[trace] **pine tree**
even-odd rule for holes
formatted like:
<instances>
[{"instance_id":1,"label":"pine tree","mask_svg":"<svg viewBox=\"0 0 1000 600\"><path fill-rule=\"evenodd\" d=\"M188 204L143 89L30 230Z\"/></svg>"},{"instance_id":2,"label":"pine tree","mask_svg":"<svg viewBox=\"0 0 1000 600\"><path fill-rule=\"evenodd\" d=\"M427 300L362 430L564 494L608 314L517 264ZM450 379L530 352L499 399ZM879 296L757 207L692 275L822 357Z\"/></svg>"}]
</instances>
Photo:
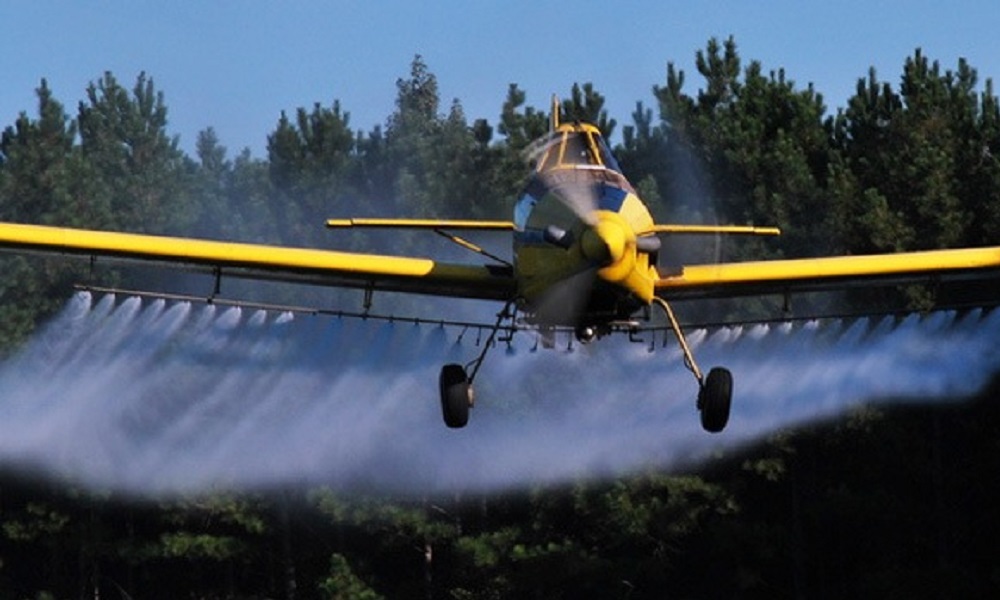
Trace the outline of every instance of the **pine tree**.
<instances>
[{"instance_id":1,"label":"pine tree","mask_svg":"<svg viewBox=\"0 0 1000 600\"><path fill-rule=\"evenodd\" d=\"M0 220L18 222L81 227L101 227L110 221L110 207L99 194L94 171L83 159L74 142L78 129L66 114L61 103L54 99L46 81L42 81L36 92L38 99L38 118L33 119L23 112L14 125L6 128L0 136ZM0 341L12 346L28 335L37 321L53 313L69 292L72 284L83 278L81 264L64 261L18 256L2 258L4 276L0 282Z\"/></svg>"},{"instance_id":2,"label":"pine tree","mask_svg":"<svg viewBox=\"0 0 1000 600\"><path fill-rule=\"evenodd\" d=\"M109 71L96 83L91 83L87 89L87 102L80 102L78 118L80 139L84 158L95 173L102 197L111 207L114 228L141 232L174 233L186 230L198 218L187 192L184 157L178 148L178 139L167 134L167 110L162 92L156 91L153 80L142 72L138 77L130 95Z\"/></svg>"},{"instance_id":3,"label":"pine tree","mask_svg":"<svg viewBox=\"0 0 1000 600\"><path fill-rule=\"evenodd\" d=\"M335 101L329 109L316 102L310 112L303 108L297 109L294 122L283 111L275 131L268 136L268 152L271 183L276 193L271 211L278 220L282 238L300 244L322 245L322 220L344 211L344 204L355 195L350 185L350 179L355 150L355 137L349 126L350 115L341 108L339 101Z\"/></svg>"}]
</instances>

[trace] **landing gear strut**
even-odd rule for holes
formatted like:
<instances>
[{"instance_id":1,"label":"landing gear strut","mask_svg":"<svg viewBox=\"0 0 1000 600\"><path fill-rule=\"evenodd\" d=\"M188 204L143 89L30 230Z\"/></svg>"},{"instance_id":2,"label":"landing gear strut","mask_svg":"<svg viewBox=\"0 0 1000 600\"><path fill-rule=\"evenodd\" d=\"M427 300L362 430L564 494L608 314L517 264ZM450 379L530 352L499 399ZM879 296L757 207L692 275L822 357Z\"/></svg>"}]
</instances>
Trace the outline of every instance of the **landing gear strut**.
<instances>
[{"instance_id":1,"label":"landing gear strut","mask_svg":"<svg viewBox=\"0 0 1000 600\"><path fill-rule=\"evenodd\" d=\"M475 396L472 383L489 350L493 346L503 321L509 319L513 320L515 314L510 310L513 302L509 302L497 316L497 320L484 344L478 357L466 365L454 364L447 364L443 366L439 376L440 397L444 422L450 428L462 428L469 422L469 411L474 405Z\"/></svg>"},{"instance_id":2,"label":"landing gear strut","mask_svg":"<svg viewBox=\"0 0 1000 600\"><path fill-rule=\"evenodd\" d=\"M682 329L670 305L663 299L656 297L653 301L663 309L684 355L685 366L691 371L700 386L696 406L700 414L702 427L709 433L720 433L728 423L731 407L733 380L731 372L727 369L720 367L711 368L706 378L702 373L695 360Z\"/></svg>"}]
</instances>

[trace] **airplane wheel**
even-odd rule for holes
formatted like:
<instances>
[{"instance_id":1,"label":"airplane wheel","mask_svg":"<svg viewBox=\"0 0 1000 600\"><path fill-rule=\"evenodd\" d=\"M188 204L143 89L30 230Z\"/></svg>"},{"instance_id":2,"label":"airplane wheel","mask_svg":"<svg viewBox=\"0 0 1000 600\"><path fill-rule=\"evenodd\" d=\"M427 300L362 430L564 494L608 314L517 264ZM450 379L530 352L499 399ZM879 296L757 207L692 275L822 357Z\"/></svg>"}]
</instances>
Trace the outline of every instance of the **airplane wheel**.
<instances>
[{"instance_id":1,"label":"airplane wheel","mask_svg":"<svg viewBox=\"0 0 1000 600\"><path fill-rule=\"evenodd\" d=\"M700 413L702 427L707 431L713 433L721 432L725 427L729 419L731 404L733 382L731 372L725 368L717 367L709 372L699 393L698 406Z\"/></svg>"},{"instance_id":2,"label":"airplane wheel","mask_svg":"<svg viewBox=\"0 0 1000 600\"><path fill-rule=\"evenodd\" d=\"M472 403L472 387L464 367L457 364L447 364L442 368L440 376L440 392L443 415L445 423L449 428L462 428L467 424L469 417L469 410Z\"/></svg>"}]
</instances>

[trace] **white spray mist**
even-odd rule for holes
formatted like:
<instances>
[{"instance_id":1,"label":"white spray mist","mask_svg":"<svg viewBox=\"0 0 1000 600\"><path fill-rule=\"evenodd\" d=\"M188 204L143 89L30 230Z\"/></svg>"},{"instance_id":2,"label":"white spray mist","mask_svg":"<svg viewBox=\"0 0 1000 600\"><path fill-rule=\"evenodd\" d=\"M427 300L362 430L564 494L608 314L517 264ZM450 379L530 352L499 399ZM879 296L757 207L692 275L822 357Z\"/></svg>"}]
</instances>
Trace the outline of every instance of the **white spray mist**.
<instances>
[{"instance_id":1,"label":"white spray mist","mask_svg":"<svg viewBox=\"0 0 1000 600\"><path fill-rule=\"evenodd\" d=\"M468 428L448 431L441 421L436 379L442 363L470 361L479 351L473 336L442 326L282 313L103 296L96 303L82 292L16 356L0 366L0 463L9 468L64 479L79 485L147 496L201 491L220 487L248 489L321 484L344 490L360 489L419 494L458 490L501 490L587 477L616 476L652 466L667 469L719 449L746 444L776 430L837 416L864 402L940 400L973 395L1000 367L1000 310L918 316L737 327L690 333L701 364L729 366L736 380L733 413L727 431L715 436L702 432L694 405L697 388L673 342L663 347L611 338L586 346L561 344L554 350L537 349L533 333L518 334L511 345L494 348L477 378L477 401Z\"/></svg>"}]
</instances>

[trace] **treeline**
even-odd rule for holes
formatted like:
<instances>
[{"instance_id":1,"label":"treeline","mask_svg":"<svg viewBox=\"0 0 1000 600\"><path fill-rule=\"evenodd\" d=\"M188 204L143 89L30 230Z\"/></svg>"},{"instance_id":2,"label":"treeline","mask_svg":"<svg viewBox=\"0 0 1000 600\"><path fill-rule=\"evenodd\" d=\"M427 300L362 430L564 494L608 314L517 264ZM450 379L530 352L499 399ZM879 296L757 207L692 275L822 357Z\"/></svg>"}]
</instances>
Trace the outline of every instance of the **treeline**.
<instances>
[{"instance_id":1,"label":"treeline","mask_svg":"<svg viewBox=\"0 0 1000 600\"><path fill-rule=\"evenodd\" d=\"M985 403L970 411L925 411L891 417L865 412L831 430L782 437L743 457L721 462L706 474L675 477L652 473L613 482L489 498L430 499L417 503L345 498L321 490L306 496L217 496L150 505L10 480L0 490L0 591L4 597L161 597L431 597L435 598L572 597L755 596L842 597L960 590L968 598L1000 585L996 569L981 557L995 555L996 514L987 507L996 468L996 412ZM731 240L696 259L809 256L994 244L1000 240L1000 106L989 81L980 90L975 70L964 61L948 70L916 50L894 86L869 71L842 109L831 115L819 93L755 62L744 63L731 40L711 41L696 56L697 90L691 93L686 72L670 63L649 107L640 101L626 126L606 113L603 95L588 84L574 85L560 107L566 117L593 121L614 140L622 167L661 221L778 224L786 233L778 240ZM548 110L526 105L526 92L511 84L496 123L467 119L458 100L443 108L435 77L419 56L397 84L396 108L383 126L357 131L339 102L288 111L267 135L267 157L231 156L211 128L198 134L196 156L187 156L169 131L165 96L144 73L128 88L108 72L91 85L73 117L41 81L36 116L22 115L0 137L0 220L316 246L334 246L321 221L330 216L392 215L506 219L525 175L523 149L548 128ZM0 340L10 349L62 304L72 284L89 277L86 264L26 257L0 257ZM904 300L916 308L933 303L932 290L908 289ZM411 250L419 241L403 237L393 240Z\"/></svg>"}]
</instances>

